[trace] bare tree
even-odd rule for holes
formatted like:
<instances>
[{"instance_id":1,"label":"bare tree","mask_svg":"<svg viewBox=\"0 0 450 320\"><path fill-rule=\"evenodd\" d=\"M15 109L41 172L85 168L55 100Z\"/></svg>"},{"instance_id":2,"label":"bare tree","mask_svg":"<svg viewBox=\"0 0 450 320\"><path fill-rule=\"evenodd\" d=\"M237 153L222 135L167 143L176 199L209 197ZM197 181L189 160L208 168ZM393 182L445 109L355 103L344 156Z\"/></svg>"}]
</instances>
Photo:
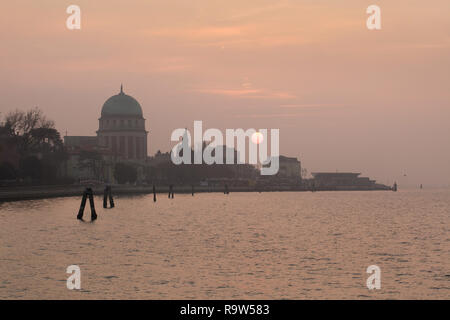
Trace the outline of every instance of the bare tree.
<instances>
[{"instance_id":1,"label":"bare tree","mask_svg":"<svg viewBox=\"0 0 450 320\"><path fill-rule=\"evenodd\" d=\"M38 128L54 128L54 123L52 120L48 120L40 109L36 107L27 111L16 110L11 112L7 114L4 121L4 125L11 130L11 133L15 135L25 135L29 134L31 130Z\"/></svg>"},{"instance_id":2,"label":"bare tree","mask_svg":"<svg viewBox=\"0 0 450 320\"><path fill-rule=\"evenodd\" d=\"M27 111L16 110L11 112L7 114L4 120L3 125L4 128L12 137L17 138L17 142L19 147L22 151L26 151L33 142L33 134L39 132L43 131L37 129L54 129L54 123L52 120L48 120L40 109L36 107Z\"/></svg>"}]
</instances>

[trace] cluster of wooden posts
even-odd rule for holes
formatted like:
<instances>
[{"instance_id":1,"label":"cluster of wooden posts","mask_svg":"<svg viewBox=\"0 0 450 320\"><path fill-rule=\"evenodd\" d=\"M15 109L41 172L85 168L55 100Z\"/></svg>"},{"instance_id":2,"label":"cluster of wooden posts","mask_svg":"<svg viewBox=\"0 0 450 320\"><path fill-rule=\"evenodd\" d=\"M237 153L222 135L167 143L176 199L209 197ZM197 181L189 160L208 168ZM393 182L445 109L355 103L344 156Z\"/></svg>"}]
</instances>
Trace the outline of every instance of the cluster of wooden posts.
<instances>
[{"instance_id":1,"label":"cluster of wooden posts","mask_svg":"<svg viewBox=\"0 0 450 320\"><path fill-rule=\"evenodd\" d=\"M91 221L97 220L97 215L95 209L93 189L87 186L83 193L82 199L77 217L78 220L83 220L84 211L86 204L87 197L89 199L90 206L91 212ZM108 199L109 197L110 208L114 208L114 201L112 195L112 190L111 186L105 186L104 193L103 204L103 208L107 208ZM172 184L169 187L168 199L174 199L174 188ZM153 200L155 203L157 199L156 196L156 188L153 184ZM229 194L228 185L224 185L224 194ZM192 185L192 195L193 197L195 192L194 185Z\"/></svg>"},{"instance_id":2,"label":"cluster of wooden posts","mask_svg":"<svg viewBox=\"0 0 450 320\"><path fill-rule=\"evenodd\" d=\"M89 198L90 207L91 211L91 221L93 221L97 219L97 215L95 209L94 199L93 196L94 196L92 188L88 187L87 187L83 193L81 204L79 210L77 217L77 219L82 220L83 220L84 211L86 203L87 198ZM104 208L107 208L108 197L109 198L110 208L114 208L114 201L112 195L112 190L111 186L106 186L104 190L104 194L103 205Z\"/></svg>"}]
</instances>

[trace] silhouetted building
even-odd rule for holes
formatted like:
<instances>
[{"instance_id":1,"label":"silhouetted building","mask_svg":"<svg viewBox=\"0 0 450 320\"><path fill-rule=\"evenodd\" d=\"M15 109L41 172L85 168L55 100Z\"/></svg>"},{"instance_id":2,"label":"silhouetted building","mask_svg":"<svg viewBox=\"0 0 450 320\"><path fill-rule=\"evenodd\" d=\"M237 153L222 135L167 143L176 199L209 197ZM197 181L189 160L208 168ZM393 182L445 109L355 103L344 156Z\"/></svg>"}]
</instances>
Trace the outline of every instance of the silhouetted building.
<instances>
[{"instance_id":1,"label":"silhouetted building","mask_svg":"<svg viewBox=\"0 0 450 320\"><path fill-rule=\"evenodd\" d=\"M88 147L99 146L97 147L109 149L116 158L116 160L145 161L147 157L147 136L148 132L145 128L145 121L141 107L137 100L123 92L122 85L119 94L113 96L106 100L102 108L99 120L99 128L97 131L97 136L65 136L64 139L65 146L70 149L84 149Z\"/></svg>"},{"instance_id":2,"label":"silhouetted building","mask_svg":"<svg viewBox=\"0 0 450 320\"><path fill-rule=\"evenodd\" d=\"M97 147L98 145L98 138L95 136L64 136L64 144L66 148L71 149L77 149L90 148Z\"/></svg>"},{"instance_id":3,"label":"silhouetted building","mask_svg":"<svg viewBox=\"0 0 450 320\"><path fill-rule=\"evenodd\" d=\"M367 177L359 177L360 173L344 172L317 172L312 174L313 177L312 182L316 188L329 189L340 189L344 190L359 189L363 190L370 189L384 189L388 187L380 184L377 184L375 180L372 180Z\"/></svg>"},{"instance_id":4,"label":"silhouetted building","mask_svg":"<svg viewBox=\"0 0 450 320\"><path fill-rule=\"evenodd\" d=\"M111 97L104 103L99 121L99 129L97 132L99 145L110 149L112 153L122 159L133 160L145 160L147 156L147 136L148 132L145 128L145 120L143 117L142 109L137 100L123 92L123 88L121 87L120 93Z\"/></svg>"},{"instance_id":5,"label":"silhouetted building","mask_svg":"<svg viewBox=\"0 0 450 320\"><path fill-rule=\"evenodd\" d=\"M281 155L279 157L278 155L279 161L279 168L278 172L275 176L275 177L280 178L297 179L301 179L301 162L295 157L289 157ZM270 167L270 164L264 164L263 167ZM273 158L275 157L271 157L271 159Z\"/></svg>"},{"instance_id":6,"label":"silhouetted building","mask_svg":"<svg viewBox=\"0 0 450 320\"><path fill-rule=\"evenodd\" d=\"M114 181L114 167L116 162L129 162L138 167L144 166L147 159L147 136L148 132L145 127L145 121L141 107L137 100L123 92L122 85L119 94L113 96L106 100L102 107L97 136L64 136L64 144L68 152L68 158L65 169L68 176L77 179L85 179L90 178L104 180L110 182ZM142 172L142 168L138 169L138 173ZM142 175L138 179L142 179Z\"/></svg>"},{"instance_id":7,"label":"silhouetted building","mask_svg":"<svg viewBox=\"0 0 450 320\"><path fill-rule=\"evenodd\" d=\"M293 157L288 157L280 155L279 158L279 170L278 175L284 177L301 179L301 163L297 158Z\"/></svg>"}]
</instances>

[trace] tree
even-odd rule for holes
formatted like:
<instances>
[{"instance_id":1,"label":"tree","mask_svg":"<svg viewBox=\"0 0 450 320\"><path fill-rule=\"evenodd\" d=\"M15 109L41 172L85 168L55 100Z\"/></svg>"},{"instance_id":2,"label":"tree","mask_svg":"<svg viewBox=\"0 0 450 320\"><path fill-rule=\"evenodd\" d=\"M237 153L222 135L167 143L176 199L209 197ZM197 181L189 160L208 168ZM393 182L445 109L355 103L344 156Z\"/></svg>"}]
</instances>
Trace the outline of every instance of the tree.
<instances>
[{"instance_id":1,"label":"tree","mask_svg":"<svg viewBox=\"0 0 450 320\"><path fill-rule=\"evenodd\" d=\"M96 151L90 151L84 150L80 152L80 154L78 164L79 169L80 168L89 168L97 179L98 179L102 178L100 177L102 170L102 157L100 153Z\"/></svg>"},{"instance_id":2,"label":"tree","mask_svg":"<svg viewBox=\"0 0 450 320\"><path fill-rule=\"evenodd\" d=\"M46 128L40 127L42 128L36 128L32 129L29 133L30 151L47 152L56 152L61 151L63 147L63 143L59 133L56 129L52 128Z\"/></svg>"},{"instance_id":3,"label":"tree","mask_svg":"<svg viewBox=\"0 0 450 320\"><path fill-rule=\"evenodd\" d=\"M16 110L7 114L3 122L4 129L10 136L16 140L18 147L20 153L28 152L31 145L38 139L42 139L43 133L50 134L49 138L56 139L55 131L57 132L54 128L54 123L52 120L48 120L40 109L36 107L27 111ZM40 129L53 129L54 131L49 130L37 130ZM53 142L57 143L56 140Z\"/></svg>"},{"instance_id":4,"label":"tree","mask_svg":"<svg viewBox=\"0 0 450 320\"><path fill-rule=\"evenodd\" d=\"M114 176L116 180L117 180L119 184L132 183L136 182L137 178L137 169L134 167L130 165L123 163L116 163L114 171Z\"/></svg>"},{"instance_id":5,"label":"tree","mask_svg":"<svg viewBox=\"0 0 450 320\"><path fill-rule=\"evenodd\" d=\"M47 119L41 110L36 107L27 111L16 110L7 114L4 119L0 124L0 135L11 143L15 144L17 152L20 156L20 165L19 176L26 178L30 178L38 183L53 183L57 181L61 164L67 157L61 137L59 133L54 127L54 122Z\"/></svg>"},{"instance_id":6,"label":"tree","mask_svg":"<svg viewBox=\"0 0 450 320\"><path fill-rule=\"evenodd\" d=\"M40 180L42 176L42 162L35 156L25 156L27 157L23 157L20 161L20 167L21 175L26 178L30 178L33 180Z\"/></svg>"},{"instance_id":7,"label":"tree","mask_svg":"<svg viewBox=\"0 0 450 320\"><path fill-rule=\"evenodd\" d=\"M11 163L7 162L4 162L0 164L0 180L9 180L16 179L17 175L16 171Z\"/></svg>"},{"instance_id":8,"label":"tree","mask_svg":"<svg viewBox=\"0 0 450 320\"><path fill-rule=\"evenodd\" d=\"M10 132L15 135L24 135L28 134L32 130L38 128L54 128L54 123L52 120L48 120L40 109L36 107L27 111L16 110L7 114L5 118L5 127L9 128Z\"/></svg>"}]
</instances>

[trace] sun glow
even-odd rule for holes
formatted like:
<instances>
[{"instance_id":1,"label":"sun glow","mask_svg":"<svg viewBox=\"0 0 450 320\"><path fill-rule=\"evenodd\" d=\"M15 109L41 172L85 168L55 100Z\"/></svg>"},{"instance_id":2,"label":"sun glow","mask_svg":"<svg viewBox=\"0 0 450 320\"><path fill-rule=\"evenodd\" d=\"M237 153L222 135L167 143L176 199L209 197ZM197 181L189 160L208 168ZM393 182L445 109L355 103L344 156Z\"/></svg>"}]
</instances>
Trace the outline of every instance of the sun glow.
<instances>
[{"instance_id":1,"label":"sun glow","mask_svg":"<svg viewBox=\"0 0 450 320\"><path fill-rule=\"evenodd\" d=\"M262 133L260 132L257 132L253 133L253 134L251 138L253 143L255 144L259 144L264 141L264 137Z\"/></svg>"}]
</instances>

